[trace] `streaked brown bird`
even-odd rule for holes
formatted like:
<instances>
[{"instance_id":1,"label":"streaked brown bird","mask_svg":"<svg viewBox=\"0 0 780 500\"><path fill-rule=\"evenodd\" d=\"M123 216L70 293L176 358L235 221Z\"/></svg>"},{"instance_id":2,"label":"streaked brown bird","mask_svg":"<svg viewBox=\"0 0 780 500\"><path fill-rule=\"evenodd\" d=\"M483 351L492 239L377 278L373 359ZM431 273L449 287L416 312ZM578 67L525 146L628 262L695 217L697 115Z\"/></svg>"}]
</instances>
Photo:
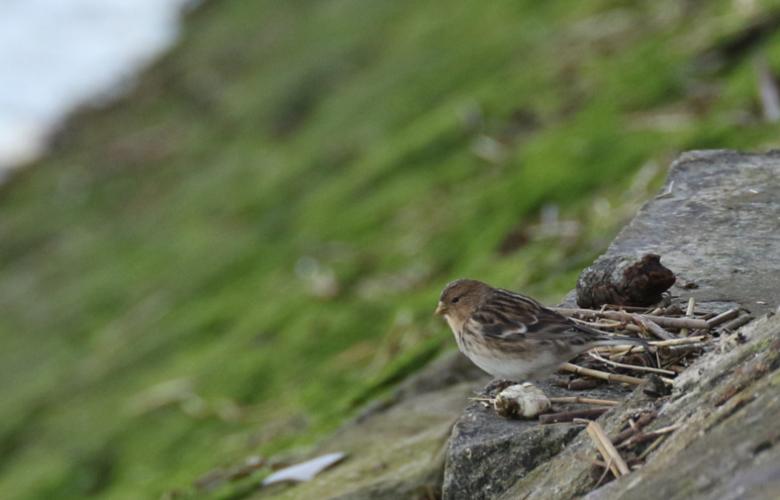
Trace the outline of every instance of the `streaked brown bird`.
<instances>
[{"instance_id":1,"label":"streaked brown bird","mask_svg":"<svg viewBox=\"0 0 780 500\"><path fill-rule=\"evenodd\" d=\"M613 336L581 325L544 306L532 298L510 291L493 287L477 280L459 279L448 284L442 292L435 313L444 317L451 329L461 352L480 368L496 378L511 381L524 381L540 379L555 372L559 366L594 346L607 345L637 344L647 346L646 342L638 338Z\"/></svg>"}]
</instances>

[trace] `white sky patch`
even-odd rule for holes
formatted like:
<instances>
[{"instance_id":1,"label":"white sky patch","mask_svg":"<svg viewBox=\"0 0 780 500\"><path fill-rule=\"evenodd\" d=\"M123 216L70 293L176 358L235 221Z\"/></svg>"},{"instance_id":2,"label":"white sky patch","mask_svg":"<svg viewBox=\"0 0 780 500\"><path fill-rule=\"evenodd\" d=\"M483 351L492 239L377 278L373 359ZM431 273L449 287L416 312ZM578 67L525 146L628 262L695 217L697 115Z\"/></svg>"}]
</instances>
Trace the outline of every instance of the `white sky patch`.
<instances>
[{"instance_id":1,"label":"white sky patch","mask_svg":"<svg viewBox=\"0 0 780 500\"><path fill-rule=\"evenodd\" d=\"M194 3L190 0L0 0L0 180L10 167L34 158L43 151L48 134L67 113L79 106L93 101L107 98L124 88L136 73L173 42L177 33L178 21L183 8Z\"/></svg>"}]
</instances>

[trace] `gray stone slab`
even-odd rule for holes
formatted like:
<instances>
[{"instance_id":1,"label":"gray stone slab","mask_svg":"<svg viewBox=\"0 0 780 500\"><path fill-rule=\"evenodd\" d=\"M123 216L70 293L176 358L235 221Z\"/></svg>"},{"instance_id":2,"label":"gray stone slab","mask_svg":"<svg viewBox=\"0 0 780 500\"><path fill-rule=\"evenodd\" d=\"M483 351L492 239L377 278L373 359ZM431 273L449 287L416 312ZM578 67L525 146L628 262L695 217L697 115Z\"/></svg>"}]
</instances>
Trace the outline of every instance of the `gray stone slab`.
<instances>
[{"instance_id":1,"label":"gray stone slab","mask_svg":"<svg viewBox=\"0 0 780 500\"><path fill-rule=\"evenodd\" d=\"M607 250L606 255L644 254L649 252L661 254L663 263L678 275L678 282L671 292L685 297L693 296L698 303L715 302L734 302L758 314L775 310L780 300L780 152L765 154L748 154L719 150L686 152L675 161L661 194L646 204L628 226L624 228ZM699 288L688 290L680 287L687 283L693 283Z\"/></svg>"},{"instance_id":2,"label":"gray stone slab","mask_svg":"<svg viewBox=\"0 0 780 500\"><path fill-rule=\"evenodd\" d=\"M678 282L670 291L683 302L693 295L700 307L718 309L738 305L758 315L776 310L780 296L780 153L745 154L728 151L697 151L684 154L674 162L667 181L660 194L648 202L608 248L606 256L660 254L662 263L677 274ZM470 404L456 423L449 443L444 476L443 495L445 499L489 498L566 498L587 493L595 486L589 472L590 464L581 457L592 453L592 445L586 435L577 436L572 424L559 424L556 429L542 434L537 423L515 423ZM629 413L650 402L637 390L629 401L602 417L609 432L626 422ZM753 473L737 468L746 481L758 481L767 470L761 469ZM700 455L713 444L693 439L689 443L697 448ZM552 451L569 441L566 451L549 460ZM701 399L689 402L693 409L713 402ZM725 439L720 454L729 453L732 443ZM720 353L709 353L713 363L718 364ZM573 303L573 294L569 294L565 303ZM675 460L670 458L668 462L673 469ZM644 496L652 498L652 488ZM612 392L612 399L622 395ZM611 385L609 391L620 391ZM694 427L691 436L700 430Z\"/></svg>"}]
</instances>

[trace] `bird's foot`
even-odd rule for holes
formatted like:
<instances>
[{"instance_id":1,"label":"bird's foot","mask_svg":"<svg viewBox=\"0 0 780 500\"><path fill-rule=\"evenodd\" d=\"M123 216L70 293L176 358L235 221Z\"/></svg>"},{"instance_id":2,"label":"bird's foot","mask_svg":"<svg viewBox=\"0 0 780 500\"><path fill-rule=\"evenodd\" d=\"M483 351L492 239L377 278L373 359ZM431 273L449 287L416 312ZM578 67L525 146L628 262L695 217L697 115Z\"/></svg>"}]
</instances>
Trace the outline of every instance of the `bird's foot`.
<instances>
[{"instance_id":1,"label":"bird's foot","mask_svg":"<svg viewBox=\"0 0 780 500\"><path fill-rule=\"evenodd\" d=\"M482 389L481 395L489 397L493 397L500 392L510 386L517 384L517 382L508 380L500 379L495 379Z\"/></svg>"}]
</instances>

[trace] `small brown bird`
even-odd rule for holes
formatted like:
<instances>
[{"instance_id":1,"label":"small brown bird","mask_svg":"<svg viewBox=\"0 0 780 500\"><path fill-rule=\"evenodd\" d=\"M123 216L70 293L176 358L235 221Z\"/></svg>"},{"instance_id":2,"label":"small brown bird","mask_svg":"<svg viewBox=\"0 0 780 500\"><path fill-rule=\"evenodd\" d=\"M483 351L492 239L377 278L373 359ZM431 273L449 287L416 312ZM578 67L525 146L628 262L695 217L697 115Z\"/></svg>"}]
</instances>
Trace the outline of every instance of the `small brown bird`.
<instances>
[{"instance_id":1,"label":"small brown bird","mask_svg":"<svg viewBox=\"0 0 780 500\"><path fill-rule=\"evenodd\" d=\"M545 307L534 299L507 290L495 288L476 280L462 279L449 283L442 292L435 313L444 317L452 330L460 351L479 367L494 377L510 381L524 381L542 378L556 371L559 366L592 347L604 345L637 344L647 346L646 342L637 338L612 336L581 325Z\"/></svg>"}]
</instances>

